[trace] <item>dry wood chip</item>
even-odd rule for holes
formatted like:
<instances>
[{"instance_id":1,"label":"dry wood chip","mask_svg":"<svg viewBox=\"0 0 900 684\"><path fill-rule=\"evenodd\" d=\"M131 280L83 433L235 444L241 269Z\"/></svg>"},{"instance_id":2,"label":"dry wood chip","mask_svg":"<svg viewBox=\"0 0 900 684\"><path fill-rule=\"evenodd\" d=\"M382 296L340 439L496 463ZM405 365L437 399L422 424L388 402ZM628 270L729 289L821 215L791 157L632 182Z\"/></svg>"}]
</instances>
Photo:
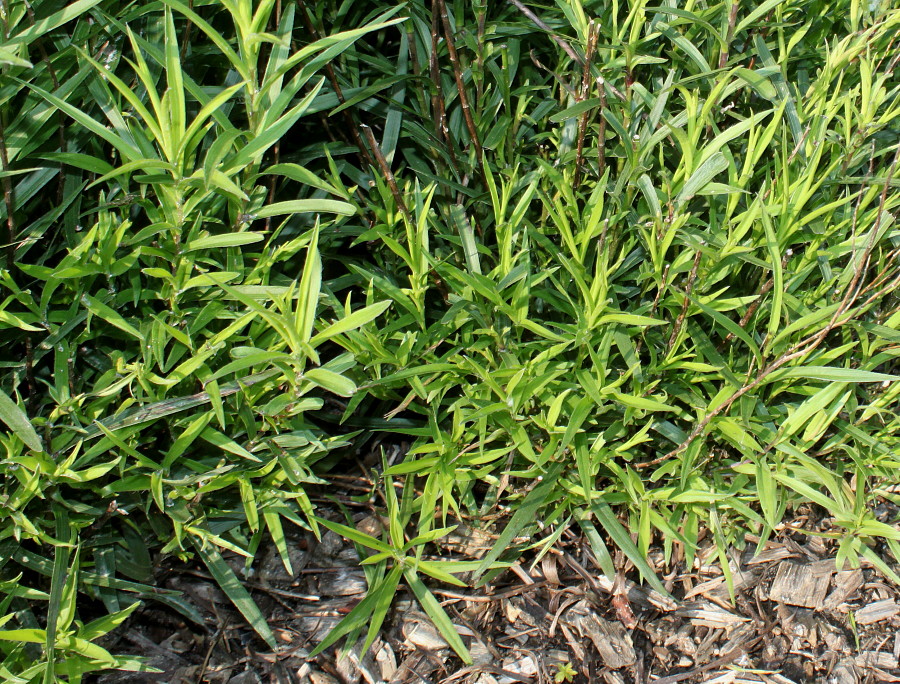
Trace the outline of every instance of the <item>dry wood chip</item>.
<instances>
[{"instance_id":1,"label":"dry wood chip","mask_svg":"<svg viewBox=\"0 0 900 684\"><path fill-rule=\"evenodd\" d=\"M519 617L524 611L519 605L520 602L512 600L502 602L502 606L505 614L505 616L512 625L517 621Z\"/></svg>"},{"instance_id":2,"label":"dry wood chip","mask_svg":"<svg viewBox=\"0 0 900 684\"><path fill-rule=\"evenodd\" d=\"M857 623L865 625L874 623L889 619L900 613L900 606L891 598L871 603L856 611L855 616Z\"/></svg>"},{"instance_id":3,"label":"dry wood chip","mask_svg":"<svg viewBox=\"0 0 900 684\"><path fill-rule=\"evenodd\" d=\"M876 651L864 651L855 657L854 661L857 666L866 668L895 669L898 667L898 659L891 653Z\"/></svg>"},{"instance_id":4,"label":"dry wood chip","mask_svg":"<svg viewBox=\"0 0 900 684\"><path fill-rule=\"evenodd\" d=\"M765 549L757 555L747 560L745 564L749 566L785 560L789 558L793 558L798 555L784 546L779 544Z\"/></svg>"},{"instance_id":5,"label":"dry wood chip","mask_svg":"<svg viewBox=\"0 0 900 684\"><path fill-rule=\"evenodd\" d=\"M726 642L717 647L717 651L718 655L723 655L748 642L757 634L757 626L750 624L745 624L739 626L730 633L729 638Z\"/></svg>"},{"instance_id":6,"label":"dry wood chip","mask_svg":"<svg viewBox=\"0 0 900 684\"><path fill-rule=\"evenodd\" d=\"M342 657L337 658L336 665L337 672L345 682L356 682L362 679L368 684L376 684L382 681L380 674L380 667L377 665L371 648L363 653L364 637L361 637L350 651L342 652Z\"/></svg>"},{"instance_id":7,"label":"dry wood chip","mask_svg":"<svg viewBox=\"0 0 900 684\"><path fill-rule=\"evenodd\" d=\"M337 625L340 621L341 615L307 615L291 622L291 627L301 634L306 635L315 643L323 640Z\"/></svg>"},{"instance_id":8,"label":"dry wood chip","mask_svg":"<svg viewBox=\"0 0 900 684\"><path fill-rule=\"evenodd\" d=\"M560 624L560 628L569 646L574 657L575 662L584 662L586 657L585 649L580 640L576 636L571 628L566 623L562 622Z\"/></svg>"},{"instance_id":9,"label":"dry wood chip","mask_svg":"<svg viewBox=\"0 0 900 684\"><path fill-rule=\"evenodd\" d=\"M672 647L681 653L693 658L697 649L697 645L690 636L694 631L693 626L689 625L684 625L673 634L670 634L665 640L664 647Z\"/></svg>"},{"instance_id":10,"label":"dry wood chip","mask_svg":"<svg viewBox=\"0 0 900 684\"><path fill-rule=\"evenodd\" d=\"M844 659L835 666L829 674L828 681L834 684L858 684L859 680L856 669L855 663L849 659Z\"/></svg>"},{"instance_id":11,"label":"dry wood chip","mask_svg":"<svg viewBox=\"0 0 900 684\"><path fill-rule=\"evenodd\" d=\"M590 607L586 601L581 601L568 611L564 617L565 621L576 629L582 638L588 638L593 643L605 665L611 669L617 669L633 665L636 661L636 655L631 637L620 623L614 623L606 620L595 613Z\"/></svg>"},{"instance_id":12,"label":"dry wood chip","mask_svg":"<svg viewBox=\"0 0 900 684\"><path fill-rule=\"evenodd\" d=\"M864 578L862 570L858 568L856 569L836 572L833 579L834 589L827 597L823 606L824 610L832 611L837 610L839 606L849 599L862 585Z\"/></svg>"},{"instance_id":13,"label":"dry wood chip","mask_svg":"<svg viewBox=\"0 0 900 684\"><path fill-rule=\"evenodd\" d=\"M398 668L396 656L391 645L387 641L383 641L377 651L375 656L375 660L379 667L382 680L387 681L392 679Z\"/></svg>"},{"instance_id":14,"label":"dry wood chip","mask_svg":"<svg viewBox=\"0 0 900 684\"><path fill-rule=\"evenodd\" d=\"M454 552L460 553L470 558L480 558L493 547L495 538L483 530L460 523L455 530L437 542L441 547Z\"/></svg>"},{"instance_id":15,"label":"dry wood chip","mask_svg":"<svg viewBox=\"0 0 900 684\"><path fill-rule=\"evenodd\" d=\"M353 596L365 594L368 588L364 572L358 568L340 568L333 572L323 573L318 577L318 595L323 596Z\"/></svg>"},{"instance_id":16,"label":"dry wood chip","mask_svg":"<svg viewBox=\"0 0 900 684\"><path fill-rule=\"evenodd\" d=\"M749 621L748 618L732 613L711 602L702 601L686 604L675 611L676 615L687 618L695 625L700 625L712 628L732 628Z\"/></svg>"},{"instance_id":17,"label":"dry wood chip","mask_svg":"<svg viewBox=\"0 0 900 684\"><path fill-rule=\"evenodd\" d=\"M678 606L672 598L665 596L654 590L642 587L628 580L624 580L626 595L630 602L645 607L654 607L662 611L667 612L673 611ZM614 589L614 581L601 574L595 578L595 582L598 587L605 592L612 594Z\"/></svg>"},{"instance_id":18,"label":"dry wood chip","mask_svg":"<svg viewBox=\"0 0 900 684\"><path fill-rule=\"evenodd\" d=\"M537 664L533 656L529 655L525 655L512 659L503 660L502 669L513 674L522 675L529 677L537 674L538 670ZM501 677L501 683L504 679Z\"/></svg>"},{"instance_id":19,"label":"dry wood chip","mask_svg":"<svg viewBox=\"0 0 900 684\"><path fill-rule=\"evenodd\" d=\"M823 620L817 626L826 647L831 651L838 653L842 653L849 650L849 643L847 637L835 627Z\"/></svg>"},{"instance_id":20,"label":"dry wood chip","mask_svg":"<svg viewBox=\"0 0 900 684\"><path fill-rule=\"evenodd\" d=\"M835 568L833 559L812 563L803 563L783 562L779 564L776 576L769 590L769 599L781 603L808 608L819 608L823 605Z\"/></svg>"},{"instance_id":21,"label":"dry wood chip","mask_svg":"<svg viewBox=\"0 0 900 684\"><path fill-rule=\"evenodd\" d=\"M552 649L545 652L544 657L545 666L552 668L562 665L570 661L570 656L568 652L560 649Z\"/></svg>"},{"instance_id":22,"label":"dry wood chip","mask_svg":"<svg viewBox=\"0 0 900 684\"><path fill-rule=\"evenodd\" d=\"M497 680L491 675L487 673L481 673L478 677L473 684L499 684Z\"/></svg>"},{"instance_id":23,"label":"dry wood chip","mask_svg":"<svg viewBox=\"0 0 900 684\"><path fill-rule=\"evenodd\" d=\"M375 515L367 515L356 523L356 529L361 532L377 538L379 538L385 529L388 520Z\"/></svg>"},{"instance_id":24,"label":"dry wood chip","mask_svg":"<svg viewBox=\"0 0 900 684\"><path fill-rule=\"evenodd\" d=\"M434 651L449 647L446 641L430 621L413 618L404 620L401 628L404 637L412 644L426 651Z\"/></svg>"},{"instance_id":25,"label":"dry wood chip","mask_svg":"<svg viewBox=\"0 0 900 684\"><path fill-rule=\"evenodd\" d=\"M274 545L265 549L265 554L257 569L260 580L279 586L292 583L296 578L297 573L306 566L309 560L309 553L303 548L298 541L289 538L287 544L288 557L293 573L288 572L280 555Z\"/></svg>"},{"instance_id":26,"label":"dry wood chip","mask_svg":"<svg viewBox=\"0 0 900 684\"><path fill-rule=\"evenodd\" d=\"M435 669L434 664L431 660L430 654L420 651L416 651L407 656L400 665L392 680L390 680L391 684L421 684L422 680L429 681L425 678Z\"/></svg>"},{"instance_id":27,"label":"dry wood chip","mask_svg":"<svg viewBox=\"0 0 900 684\"><path fill-rule=\"evenodd\" d=\"M494 656L482 640L478 639L474 640L469 649L474 665L488 665L493 664Z\"/></svg>"},{"instance_id":28,"label":"dry wood chip","mask_svg":"<svg viewBox=\"0 0 900 684\"><path fill-rule=\"evenodd\" d=\"M734 671L727 671L715 676L711 679L707 680L707 684L759 684L761 680L757 678L750 678L740 675Z\"/></svg>"},{"instance_id":29,"label":"dry wood chip","mask_svg":"<svg viewBox=\"0 0 900 684\"><path fill-rule=\"evenodd\" d=\"M696 585L692 589L685 593L684 599L688 600L696 596L703 595L725 583L725 578L722 576L701 583Z\"/></svg>"},{"instance_id":30,"label":"dry wood chip","mask_svg":"<svg viewBox=\"0 0 900 684\"><path fill-rule=\"evenodd\" d=\"M311 684L339 684L338 680L326 673L318 671L311 671L309 674L309 680Z\"/></svg>"}]
</instances>

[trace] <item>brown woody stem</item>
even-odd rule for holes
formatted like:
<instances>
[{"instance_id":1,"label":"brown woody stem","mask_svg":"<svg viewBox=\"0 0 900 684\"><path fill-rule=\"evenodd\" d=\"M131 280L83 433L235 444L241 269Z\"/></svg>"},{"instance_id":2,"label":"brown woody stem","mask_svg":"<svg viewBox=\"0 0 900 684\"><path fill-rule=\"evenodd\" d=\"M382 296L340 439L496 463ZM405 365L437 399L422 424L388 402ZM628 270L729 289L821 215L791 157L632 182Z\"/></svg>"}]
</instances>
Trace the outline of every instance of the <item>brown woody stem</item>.
<instances>
[{"instance_id":1,"label":"brown woody stem","mask_svg":"<svg viewBox=\"0 0 900 684\"><path fill-rule=\"evenodd\" d=\"M370 127L363 123L362 128L378 164L394 198L397 205L407 222L412 223L412 217L403 199L394 177L386 161Z\"/></svg>"},{"instance_id":2,"label":"brown woody stem","mask_svg":"<svg viewBox=\"0 0 900 684\"><path fill-rule=\"evenodd\" d=\"M443 27L449 55L455 78L464 120L472 141L477 159L478 164L483 176L485 175L483 165L483 152L472 114L463 78L462 69L460 64L446 7L444 0L438 0Z\"/></svg>"}]
</instances>

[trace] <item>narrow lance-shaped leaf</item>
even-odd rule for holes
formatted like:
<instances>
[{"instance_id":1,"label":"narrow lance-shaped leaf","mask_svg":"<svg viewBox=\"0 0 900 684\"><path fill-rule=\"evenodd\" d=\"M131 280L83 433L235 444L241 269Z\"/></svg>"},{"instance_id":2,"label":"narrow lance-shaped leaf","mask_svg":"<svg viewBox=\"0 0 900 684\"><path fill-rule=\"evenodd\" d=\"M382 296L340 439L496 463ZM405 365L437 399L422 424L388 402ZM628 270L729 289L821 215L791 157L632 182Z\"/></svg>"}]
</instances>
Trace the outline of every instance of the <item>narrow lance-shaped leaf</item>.
<instances>
[{"instance_id":1,"label":"narrow lance-shaped leaf","mask_svg":"<svg viewBox=\"0 0 900 684\"><path fill-rule=\"evenodd\" d=\"M256 218L264 218L281 215L303 213L333 213L346 216L354 215L357 210L352 204L343 201L324 199L305 199L301 200L292 200L274 203L263 207L255 212Z\"/></svg>"},{"instance_id":2,"label":"narrow lance-shaped leaf","mask_svg":"<svg viewBox=\"0 0 900 684\"><path fill-rule=\"evenodd\" d=\"M24 411L5 393L0 389L0 418L25 444L28 448L39 452L44 450L41 441Z\"/></svg>"},{"instance_id":3,"label":"narrow lance-shaped leaf","mask_svg":"<svg viewBox=\"0 0 900 684\"><path fill-rule=\"evenodd\" d=\"M469 665L474 661L449 617L435 597L425 586L412 569L405 569L404 576L419 603L431 619L435 626L443 637L465 664Z\"/></svg>"},{"instance_id":4,"label":"narrow lance-shaped leaf","mask_svg":"<svg viewBox=\"0 0 900 684\"><path fill-rule=\"evenodd\" d=\"M374 320L392 305L390 301L382 301L365 307L349 314L343 317L339 320L333 323L312 338L309 343L314 347L323 341L340 334L360 327Z\"/></svg>"},{"instance_id":5,"label":"narrow lance-shaped leaf","mask_svg":"<svg viewBox=\"0 0 900 684\"><path fill-rule=\"evenodd\" d=\"M295 323L302 343L308 344L312 336L321 284L321 272L322 268L318 245L319 230L317 224L311 233L309 245L307 249L307 255L299 285L299 292L297 306L295 314Z\"/></svg>"},{"instance_id":6,"label":"narrow lance-shaped leaf","mask_svg":"<svg viewBox=\"0 0 900 684\"><path fill-rule=\"evenodd\" d=\"M676 203L680 205L689 200L698 192L704 188L716 175L728 168L728 161L720 151L705 160L694 172L693 172L680 191L676 199Z\"/></svg>"},{"instance_id":7,"label":"narrow lance-shaped leaf","mask_svg":"<svg viewBox=\"0 0 900 684\"><path fill-rule=\"evenodd\" d=\"M630 535L618 520L607 503L599 502L592 505L591 509L596 517L615 543L635 566L641 575L656 591L665 596L669 595L662 583L632 540Z\"/></svg>"},{"instance_id":8,"label":"narrow lance-shaped leaf","mask_svg":"<svg viewBox=\"0 0 900 684\"><path fill-rule=\"evenodd\" d=\"M270 648L277 649L277 642L258 606L218 551L210 544L191 537L192 542L199 555L222 590L234 604L249 623Z\"/></svg>"}]
</instances>

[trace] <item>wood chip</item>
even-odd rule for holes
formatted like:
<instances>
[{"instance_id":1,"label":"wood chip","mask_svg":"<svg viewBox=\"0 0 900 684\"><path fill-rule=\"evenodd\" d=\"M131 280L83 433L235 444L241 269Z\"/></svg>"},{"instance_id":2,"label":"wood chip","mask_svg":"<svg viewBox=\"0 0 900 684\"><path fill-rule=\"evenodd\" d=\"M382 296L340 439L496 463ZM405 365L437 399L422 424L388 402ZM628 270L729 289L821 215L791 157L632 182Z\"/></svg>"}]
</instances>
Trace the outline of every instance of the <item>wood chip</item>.
<instances>
[{"instance_id":1,"label":"wood chip","mask_svg":"<svg viewBox=\"0 0 900 684\"><path fill-rule=\"evenodd\" d=\"M766 676L764 680L773 684L796 684L793 680L789 679L786 677L777 673L772 674Z\"/></svg>"},{"instance_id":2,"label":"wood chip","mask_svg":"<svg viewBox=\"0 0 900 684\"><path fill-rule=\"evenodd\" d=\"M645 607L654 607L662 611L667 612L673 611L677 606L676 602L671 598L663 595L655 590L643 587L638 585L633 582L627 580L624 582L627 599L632 603ZM595 577L595 581L596 585L605 592L612 594L614 589L614 581L601 574Z\"/></svg>"},{"instance_id":3,"label":"wood chip","mask_svg":"<svg viewBox=\"0 0 900 684\"><path fill-rule=\"evenodd\" d=\"M769 590L769 599L780 603L807 608L821 608L827 594L835 568L834 561L830 559L813 563L803 563L783 562L779 564L776 576Z\"/></svg>"},{"instance_id":4,"label":"wood chip","mask_svg":"<svg viewBox=\"0 0 900 684\"><path fill-rule=\"evenodd\" d=\"M362 569L349 568L340 568L333 572L324 573L318 577L318 595L323 596L355 596L365 594L369 588Z\"/></svg>"},{"instance_id":5,"label":"wood chip","mask_svg":"<svg viewBox=\"0 0 900 684\"><path fill-rule=\"evenodd\" d=\"M835 666L829 675L828 681L834 684L858 684L859 680L856 671L856 667L853 661L848 659L844 659Z\"/></svg>"},{"instance_id":6,"label":"wood chip","mask_svg":"<svg viewBox=\"0 0 900 684\"><path fill-rule=\"evenodd\" d=\"M593 643L605 665L611 669L617 669L633 665L636 661L636 653L630 636L621 624L608 621L596 614L585 601L580 601L567 612L564 618L583 638L588 638Z\"/></svg>"},{"instance_id":7,"label":"wood chip","mask_svg":"<svg viewBox=\"0 0 900 684\"><path fill-rule=\"evenodd\" d=\"M751 624L744 624L739 626L729 634L728 640L717 647L717 654L722 655L728 653L753 639L757 632L758 626Z\"/></svg>"},{"instance_id":8,"label":"wood chip","mask_svg":"<svg viewBox=\"0 0 900 684\"><path fill-rule=\"evenodd\" d=\"M510 673L527 677L531 677L537 674L538 670L537 664L534 657L527 654L516 658L504 660L502 667L503 670ZM503 683L503 677L499 681Z\"/></svg>"},{"instance_id":9,"label":"wood chip","mask_svg":"<svg viewBox=\"0 0 900 684\"><path fill-rule=\"evenodd\" d=\"M784 560L790 558L795 558L797 554L788 549L783 545L775 545L765 549L757 555L747 560L745 564L750 566Z\"/></svg>"},{"instance_id":10,"label":"wood chip","mask_svg":"<svg viewBox=\"0 0 900 684\"><path fill-rule=\"evenodd\" d=\"M375 656L375 660L379 667L382 680L389 681L393 678L398 668L396 656L391 645L387 641L383 641L377 651Z\"/></svg>"},{"instance_id":11,"label":"wood chip","mask_svg":"<svg viewBox=\"0 0 900 684\"><path fill-rule=\"evenodd\" d=\"M450 551L462 554L471 558L482 558L492 547L496 539L482 529L471 527L461 522L452 532L437 542L442 547Z\"/></svg>"},{"instance_id":12,"label":"wood chip","mask_svg":"<svg viewBox=\"0 0 900 684\"><path fill-rule=\"evenodd\" d=\"M347 651L340 651L341 655L337 659L335 666L338 674L344 682L356 682L362 679L368 684L375 684L381 681L380 669L376 662L371 649L363 651L364 637L361 637L352 648Z\"/></svg>"},{"instance_id":13,"label":"wood chip","mask_svg":"<svg viewBox=\"0 0 900 684\"><path fill-rule=\"evenodd\" d=\"M890 670L896 670L898 666L898 660L892 653L872 651L864 651L855 657L854 661L857 666L865 668L876 668Z\"/></svg>"},{"instance_id":14,"label":"wood chip","mask_svg":"<svg viewBox=\"0 0 900 684\"><path fill-rule=\"evenodd\" d=\"M690 603L678 608L674 613L678 616L688 618L692 624L717 629L723 629L733 628L749 621L749 618L743 617L730 612L711 602L702 601Z\"/></svg>"},{"instance_id":15,"label":"wood chip","mask_svg":"<svg viewBox=\"0 0 900 684\"><path fill-rule=\"evenodd\" d=\"M311 671L309 675L309 680L311 684L340 684L337 679L326 673L318 671Z\"/></svg>"},{"instance_id":16,"label":"wood chip","mask_svg":"<svg viewBox=\"0 0 900 684\"><path fill-rule=\"evenodd\" d=\"M825 601L823 608L828 611L835 611L857 591L862 584L864 579L862 570L858 568L853 570L836 572L833 579L834 589L828 596Z\"/></svg>"},{"instance_id":17,"label":"wood chip","mask_svg":"<svg viewBox=\"0 0 900 684\"><path fill-rule=\"evenodd\" d=\"M413 619L405 620L402 626L402 632L404 637L412 644L426 651L433 651L447 648L448 644L431 622L427 620Z\"/></svg>"},{"instance_id":18,"label":"wood chip","mask_svg":"<svg viewBox=\"0 0 900 684\"><path fill-rule=\"evenodd\" d=\"M867 625L872 624L889 619L900 613L900 606L892 599L885 599L887 600L878 601L871 603L856 611L855 616L857 624Z\"/></svg>"}]
</instances>

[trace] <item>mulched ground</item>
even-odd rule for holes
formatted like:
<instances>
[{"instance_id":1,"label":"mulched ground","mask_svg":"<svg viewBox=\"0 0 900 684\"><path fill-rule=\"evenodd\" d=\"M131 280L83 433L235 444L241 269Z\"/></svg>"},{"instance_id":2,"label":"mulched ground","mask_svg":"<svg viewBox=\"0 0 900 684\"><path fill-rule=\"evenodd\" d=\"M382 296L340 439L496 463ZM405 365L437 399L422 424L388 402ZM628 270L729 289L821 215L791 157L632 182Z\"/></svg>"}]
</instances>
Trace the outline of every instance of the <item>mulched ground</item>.
<instances>
[{"instance_id":1,"label":"mulched ground","mask_svg":"<svg viewBox=\"0 0 900 684\"><path fill-rule=\"evenodd\" d=\"M746 550L731 555L735 602L731 598L716 556L701 550L691 568L664 569L661 553L650 554L674 601L633 582L637 574L619 557L620 576L610 580L602 575L583 541L573 533L535 566L519 565L479 591L433 587L470 649L475 665L464 667L423 613L402 591L386 626L368 653L360 653L361 642L344 654L334 648L311 660L307 654L364 595L366 584L353 547L329 531L319 543L310 535L299 534L290 543L294 576L288 576L274 549L264 554L247 584L283 646L276 654L261 643L201 566L165 566L159 570L159 585L181 590L207 620L206 630L157 605L148 604L116 633L116 641L105 645L114 652L145 655L163 674L105 673L95 680L102 684L158 682L170 683L253 684L261 682L329 684L434 683L486 684L587 682L672 684L678 682L751 683L827 682L833 684L900 681L900 592L870 567L836 569L831 541L798 530L827 531L830 520L805 509L755 556L757 539L748 538ZM442 546L441 557L476 558L494 543L492 533L461 524ZM355 517L359 529L376 533L381 521L363 509Z\"/></svg>"}]
</instances>

